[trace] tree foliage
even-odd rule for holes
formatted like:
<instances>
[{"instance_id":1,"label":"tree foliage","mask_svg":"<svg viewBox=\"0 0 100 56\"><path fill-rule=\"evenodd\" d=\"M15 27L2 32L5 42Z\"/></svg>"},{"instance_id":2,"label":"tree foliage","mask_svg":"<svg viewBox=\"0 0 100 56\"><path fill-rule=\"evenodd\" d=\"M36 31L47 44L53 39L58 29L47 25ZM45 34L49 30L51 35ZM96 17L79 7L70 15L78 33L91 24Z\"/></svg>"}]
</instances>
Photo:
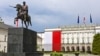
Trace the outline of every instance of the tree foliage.
<instances>
[{"instance_id":1,"label":"tree foliage","mask_svg":"<svg viewBox=\"0 0 100 56\"><path fill-rule=\"evenodd\" d=\"M98 33L94 35L94 37L92 45L92 53L96 54L100 54L100 33Z\"/></svg>"}]
</instances>

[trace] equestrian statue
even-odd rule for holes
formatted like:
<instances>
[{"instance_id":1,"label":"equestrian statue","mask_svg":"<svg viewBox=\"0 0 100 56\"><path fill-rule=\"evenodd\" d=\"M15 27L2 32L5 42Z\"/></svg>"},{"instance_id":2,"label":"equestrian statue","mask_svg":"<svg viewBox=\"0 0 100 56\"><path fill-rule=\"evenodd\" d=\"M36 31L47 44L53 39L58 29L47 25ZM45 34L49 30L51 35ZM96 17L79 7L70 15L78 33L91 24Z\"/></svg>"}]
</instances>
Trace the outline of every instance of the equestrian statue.
<instances>
[{"instance_id":1,"label":"equestrian statue","mask_svg":"<svg viewBox=\"0 0 100 56\"><path fill-rule=\"evenodd\" d=\"M11 7L16 8L17 13L17 17L15 17L14 22L15 25L17 20L18 22L18 19L20 19L22 23L22 28L23 26L23 21L27 29L30 24L32 27L31 18L29 14L28 16L28 6L27 6L25 1L24 0L23 5L19 4L15 4L17 5L13 7L13 6Z\"/></svg>"}]
</instances>

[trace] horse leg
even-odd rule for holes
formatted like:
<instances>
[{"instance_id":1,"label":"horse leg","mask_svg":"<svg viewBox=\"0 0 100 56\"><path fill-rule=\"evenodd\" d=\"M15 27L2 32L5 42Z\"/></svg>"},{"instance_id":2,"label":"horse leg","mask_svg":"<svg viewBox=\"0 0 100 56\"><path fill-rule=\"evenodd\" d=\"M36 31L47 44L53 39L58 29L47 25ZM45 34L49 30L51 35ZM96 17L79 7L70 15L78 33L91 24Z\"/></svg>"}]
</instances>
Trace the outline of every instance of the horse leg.
<instances>
[{"instance_id":1,"label":"horse leg","mask_svg":"<svg viewBox=\"0 0 100 56\"><path fill-rule=\"evenodd\" d=\"M27 15L26 20L27 28L29 25L29 21L28 23L29 18L28 20L29 15L28 17Z\"/></svg>"},{"instance_id":2,"label":"horse leg","mask_svg":"<svg viewBox=\"0 0 100 56\"><path fill-rule=\"evenodd\" d=\"M30 18L28 22L30 23L31 27L32 25Z\"/></svg>"},{"instance_id":3,"label":"horse leg","mask_svg":"<svg viewBox=\"0 0 100 56\"><path fill-rule=\"evenodd\" d=\"M29 26L29 23L27 19L27 26Z\"/></svg>"},{"instance_id":4,"label":"horse leg","mask_svg":"<svg viewBox=\"0 0 100 56\"><path fill-rule=\"evenodd\" d=\"M27 20L28 26L31 25L29 20L28 22Z\"/></svg>"},{"instance_id":5,"label":"horse leg","mask_svg":"<svg viewBox=\"0 0 100 56\"><path fill-rule=\"evenodd\" d=\"M28 27L26 23L26 21L24 21L24 23L26 27L27 29Z\"/></svg>"},{"instance_id":6,"label":"horse leg","mask_svg":"<svg viewBox=\"0 0 100 56\"><path fill-rule=\"evenodd\" d=\"M17 16L14 20L14 24L16 24Z\"/></svg>"},{"instance_id":7,"label":"horse leg","mask_svg":"<svg viewBox=\"0 0 100 56\"><path fill-rule=\"evenodd\" d=\"M31 19L30 21L30 25L32 26Z\"/></svg>"},{"instance_id":8,"label":"horse leg","mask_svg":"<svg viewBox=\"0 0 100 56\"><path fill-rule=\"evenodd\" d=\"M30 15L29 17L28 24L29 22L32 27L31 19Z\"/></svg>"},{"instance_id":9,"label":"horse leg","mask_svg":"<svg viewBox=\"0 0 100 56\"><path fill-rule=\"evenodd\" d=\"M29 22L27 20L27 28L29 26Z\"/></svg>"}]
</instances>

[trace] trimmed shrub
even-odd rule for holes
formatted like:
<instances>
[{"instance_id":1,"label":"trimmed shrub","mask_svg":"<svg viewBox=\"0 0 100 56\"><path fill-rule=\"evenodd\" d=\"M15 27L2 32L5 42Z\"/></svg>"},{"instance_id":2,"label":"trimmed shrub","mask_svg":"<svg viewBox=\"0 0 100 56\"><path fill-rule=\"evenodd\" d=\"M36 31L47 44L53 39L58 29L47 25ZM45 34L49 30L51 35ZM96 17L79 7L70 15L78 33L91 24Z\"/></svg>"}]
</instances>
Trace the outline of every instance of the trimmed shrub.
<instances>
[{"instance_id":1,"label":"trimmed shrub","mask_svg":"<svg viewBox=\"0 0 100 56\"><path fill-rule=\"evenodd\" d=\"M58 52L55 51L51 53L50 56L63 56L63 54L59 52Z\"/></svg>"}]
</instances>

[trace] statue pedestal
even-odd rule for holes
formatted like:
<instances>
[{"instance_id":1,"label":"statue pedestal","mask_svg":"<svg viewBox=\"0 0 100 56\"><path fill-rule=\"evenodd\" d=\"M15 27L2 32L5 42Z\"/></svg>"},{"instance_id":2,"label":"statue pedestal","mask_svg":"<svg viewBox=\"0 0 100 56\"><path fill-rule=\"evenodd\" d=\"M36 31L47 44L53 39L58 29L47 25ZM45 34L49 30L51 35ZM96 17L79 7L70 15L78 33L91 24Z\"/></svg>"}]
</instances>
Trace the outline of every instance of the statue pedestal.
<instances>
[{"instance_id":1,"label":"statue pedestal","mask_svg":"<svg viewBox=\"0 0 100 56\"><path fill-rule=\"evenodd\" d=\"M31 56L35 55L37 48L37 32L24 28L9 28L8 31L8 56L13 56L11 55L16 56Z\"/></svg>"}]
</instances>

